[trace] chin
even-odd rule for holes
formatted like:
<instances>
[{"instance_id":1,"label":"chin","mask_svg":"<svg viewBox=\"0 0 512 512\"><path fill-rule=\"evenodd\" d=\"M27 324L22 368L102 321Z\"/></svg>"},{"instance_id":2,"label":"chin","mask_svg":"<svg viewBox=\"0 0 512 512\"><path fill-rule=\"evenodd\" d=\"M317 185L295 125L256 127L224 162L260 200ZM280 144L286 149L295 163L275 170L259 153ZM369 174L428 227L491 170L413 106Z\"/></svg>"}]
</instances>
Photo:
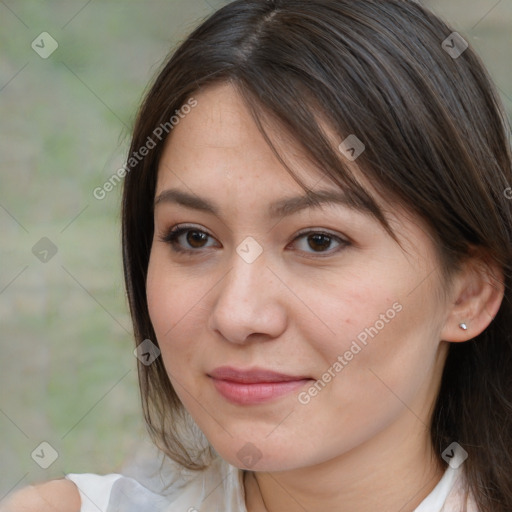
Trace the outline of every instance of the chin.
<instances>
[{"instance_id":1,"label":"chin","mask_svg":"<svg viewBox=\"0 0 512 512\"><path fill-rule=\"evenodd\" d=\"M244 470L273 472L290 470L295 469L309 465L309 461L300 450L279 446L269 440L263 441L251 441L244 438L228 438L222 443L211 443L217 453L231 465ZM303 445L303 442L297 442L299 446Z\"/></svg>"}]
</instances>

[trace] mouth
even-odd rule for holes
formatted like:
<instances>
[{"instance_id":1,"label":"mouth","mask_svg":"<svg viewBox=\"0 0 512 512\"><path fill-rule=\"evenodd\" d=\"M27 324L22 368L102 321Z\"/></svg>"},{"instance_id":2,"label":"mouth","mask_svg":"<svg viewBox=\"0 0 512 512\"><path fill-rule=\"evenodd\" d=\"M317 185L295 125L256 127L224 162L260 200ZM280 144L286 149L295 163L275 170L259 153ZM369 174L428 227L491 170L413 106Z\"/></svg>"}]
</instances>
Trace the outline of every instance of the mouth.
<instances>
[{"instance_id":1,"label":"mouth","mask_svg":"<svg viewBox=\"0 0 512 512\"><path fill-rule=\"evenodd\" d=\"M247 370L243 370L230 367L220 367L207 374L211 379L218 393L230 402L239 405L246 405L257 404L269 401L288 394L300 388L314 379L301 375L291 375L280 373L265 369L255 368Z\"/></svg>"}]
</instances>

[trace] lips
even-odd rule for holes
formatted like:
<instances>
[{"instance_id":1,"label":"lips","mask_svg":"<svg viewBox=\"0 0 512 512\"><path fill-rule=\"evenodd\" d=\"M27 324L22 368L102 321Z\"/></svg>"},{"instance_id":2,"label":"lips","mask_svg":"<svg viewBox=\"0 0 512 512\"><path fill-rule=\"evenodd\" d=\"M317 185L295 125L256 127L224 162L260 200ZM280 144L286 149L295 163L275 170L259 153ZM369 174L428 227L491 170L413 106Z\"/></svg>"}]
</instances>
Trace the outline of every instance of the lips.
<instances>
[{"instance_id":1,"label":"lips","mask_svg":"<svg viewBox=\"0 0 512 512\"><path fill-rule=\"evenodd\" d=\"M256 368L248 370L244 370L233 368L234 367L223 366L216 369L209 373L210 376L216 379L248 384L255 383L264 383L287 382L308 379L311 378L303 375L295 376L279 373L264 369Z\"/></svg>"},{"instance_id":2,"label":"lips","mask_svg":"<svg viewBox=\"0 0 512 512\"><path fill-rule=\"evenodd\" d=\"M279 373L269 370L257 368L246 370L242 370L230 367L220 367L207 374L212 379L214 386L218 393L231 403L238 405L254 405L276 399L297 390L313 379L303 376L297 376Z\"/></svg>"}]
</instances>

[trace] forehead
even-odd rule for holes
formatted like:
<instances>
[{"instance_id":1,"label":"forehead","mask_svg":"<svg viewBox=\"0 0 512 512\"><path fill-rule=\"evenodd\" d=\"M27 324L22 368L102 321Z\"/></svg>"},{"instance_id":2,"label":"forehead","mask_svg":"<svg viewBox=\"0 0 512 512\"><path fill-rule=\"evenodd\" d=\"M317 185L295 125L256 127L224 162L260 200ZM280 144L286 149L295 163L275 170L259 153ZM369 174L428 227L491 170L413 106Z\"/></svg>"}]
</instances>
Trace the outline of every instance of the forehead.
<instances>
[{"instance_id":1,"label":"forehead","mask_svg":"<svg viewBox=\"0 0 512 512\"><path fill-rule=\"evenodd\" d=\"M228 83L215 83L192 94L198 105L189 111L172 130L167 138L158 168L158 178L155 200L164 190L178 188L190 196L219 197L219 202L237 197L244 186L250 188L253 196L261 197L269 206L268 211L276 216L294 208L294 202L285 201L293 196L298 207L305 201L299 197L307 194L275 154L258 127L243 99L234 86ZM336 200L363 213L370 213L370 208L349 189L341 190L339 184L333 181L307 153L286 129L264 117L265 129L278 153L297 177L310 189L320 194L313 198L320 200L328 196L337 196ZM401 213L412 214L396 203L390 208L390 201L375 187L354 162L349 162L340 155L340 158L356 179L382 209L387 208L386 217L391 218ZM317 118L329 141L336 148L341 140L339 136L322 118ZM214 211L213 202L202 201L205 210ZM181 194L182 203L192 202ZM180 194L175 194L173 200Z\"/></svg>"},{"instance_id":2,"label":"forehead","mask_svg":"<svg viewBox=\"0 0 512 512\"><path fill-rule=\"evenodd\" d=\"M219 207L206 196L219 196L220 188L225 193L228 188L231 193L230 198L234 199L244 188L270 203L266 209L268 216L272 218L291 214L314 205L341 205L370 215L370 210L350 190L342 191L337 183L328 183L329 179L309 158L299 144L283 131L271 126L266 128L279 154L303 183L314 192L307 194L287 171L270 147L235 88L225 83L210 87L195 95L197 105L174 129L168 139L160 163L155 206L165 202L172 202L219 215Z\"/></svg>"},{"instance_id":3,"label":"forehead","mask_svg":"<svg viewBox=\"0 0 512 512\"><path fill-rule=\"evenodd\" d=\"M168 137L159 164L158 189L176 179L178 174L187 174L189 180L210 185L217 183L220 179L242 183L251 179L263 180L270 179L273 191L282 192L294 190L298 192L303 190L272 150L235 87L226 82L209 86L193 95L198 104L173 128ZM265 130L269 135L276 150L296 176L310 189L327 188L339 191L339 186L330 179L291 135L274 121L272 125L265 116ZM333 144L336 144L336 135L332 133Z\"/></svg>"},{"instance_id":4,"label":"forehead","mask_svg":"<svg viewBox=\"0 0 512 512\"><path fill-rule=\"evenodd\" d=\"M201 171L203 179L206 168L210 176L221 167L226 178L249 176L249 170L253 171L257 170L262 175L266 169L272 169L276 183L284 176L277 176L277 172L281 166L265 140L241 98L234 87L228 84L223 83L210 86L193 95L198 104L171 131L167 139L158 170L164 175L169 167L181 168L191 175ZM294 141L286 141L283 145L284 154L290 154L299 148L294 148ZM280 133L272 130L272 136L278 144L282 137Z\"/></svg>"},{"instance_id":5,"label":"forehead","mask_svg":"<svg viewBox=\"0 0 512 512\"><path fill-rule=\"evenodd\" d=\"M228 83L220 83L210 85L193 94L198 105L189 112L171 132L171 139L176 138L181 139L184 123L187 128L187 136L194 134L200 135L200 139L192 141L196 144L200 143L206 145L213 144L227 149L240 142L249 143L252 139L256 143L260 138L256 136L259 132L242 98L235 87Z\"/></svg>"}]
</instances>

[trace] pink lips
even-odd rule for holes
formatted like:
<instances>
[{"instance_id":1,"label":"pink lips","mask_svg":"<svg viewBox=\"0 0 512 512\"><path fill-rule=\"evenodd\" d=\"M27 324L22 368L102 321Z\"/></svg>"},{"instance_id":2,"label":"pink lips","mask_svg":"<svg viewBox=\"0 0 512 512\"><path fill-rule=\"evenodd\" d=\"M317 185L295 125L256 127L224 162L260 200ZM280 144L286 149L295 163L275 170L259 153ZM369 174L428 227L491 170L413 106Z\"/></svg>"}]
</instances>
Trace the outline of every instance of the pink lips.
<instances>
[{"instance_id":1,"label":"pink lips","mask_svg":"<svg viewBox=\"0 0 512 512\"><path fill-rule=\"evenodd\" d=\"M213 379L213 383L218 392L230 402L240 405L258 404L289 393L299 388L312 379L305 376L295 376L278 373L263 369L256 368L249 370L241 370L231 367L224 366L217 368L207 375Z\"/></svg>"}]
</instances>

